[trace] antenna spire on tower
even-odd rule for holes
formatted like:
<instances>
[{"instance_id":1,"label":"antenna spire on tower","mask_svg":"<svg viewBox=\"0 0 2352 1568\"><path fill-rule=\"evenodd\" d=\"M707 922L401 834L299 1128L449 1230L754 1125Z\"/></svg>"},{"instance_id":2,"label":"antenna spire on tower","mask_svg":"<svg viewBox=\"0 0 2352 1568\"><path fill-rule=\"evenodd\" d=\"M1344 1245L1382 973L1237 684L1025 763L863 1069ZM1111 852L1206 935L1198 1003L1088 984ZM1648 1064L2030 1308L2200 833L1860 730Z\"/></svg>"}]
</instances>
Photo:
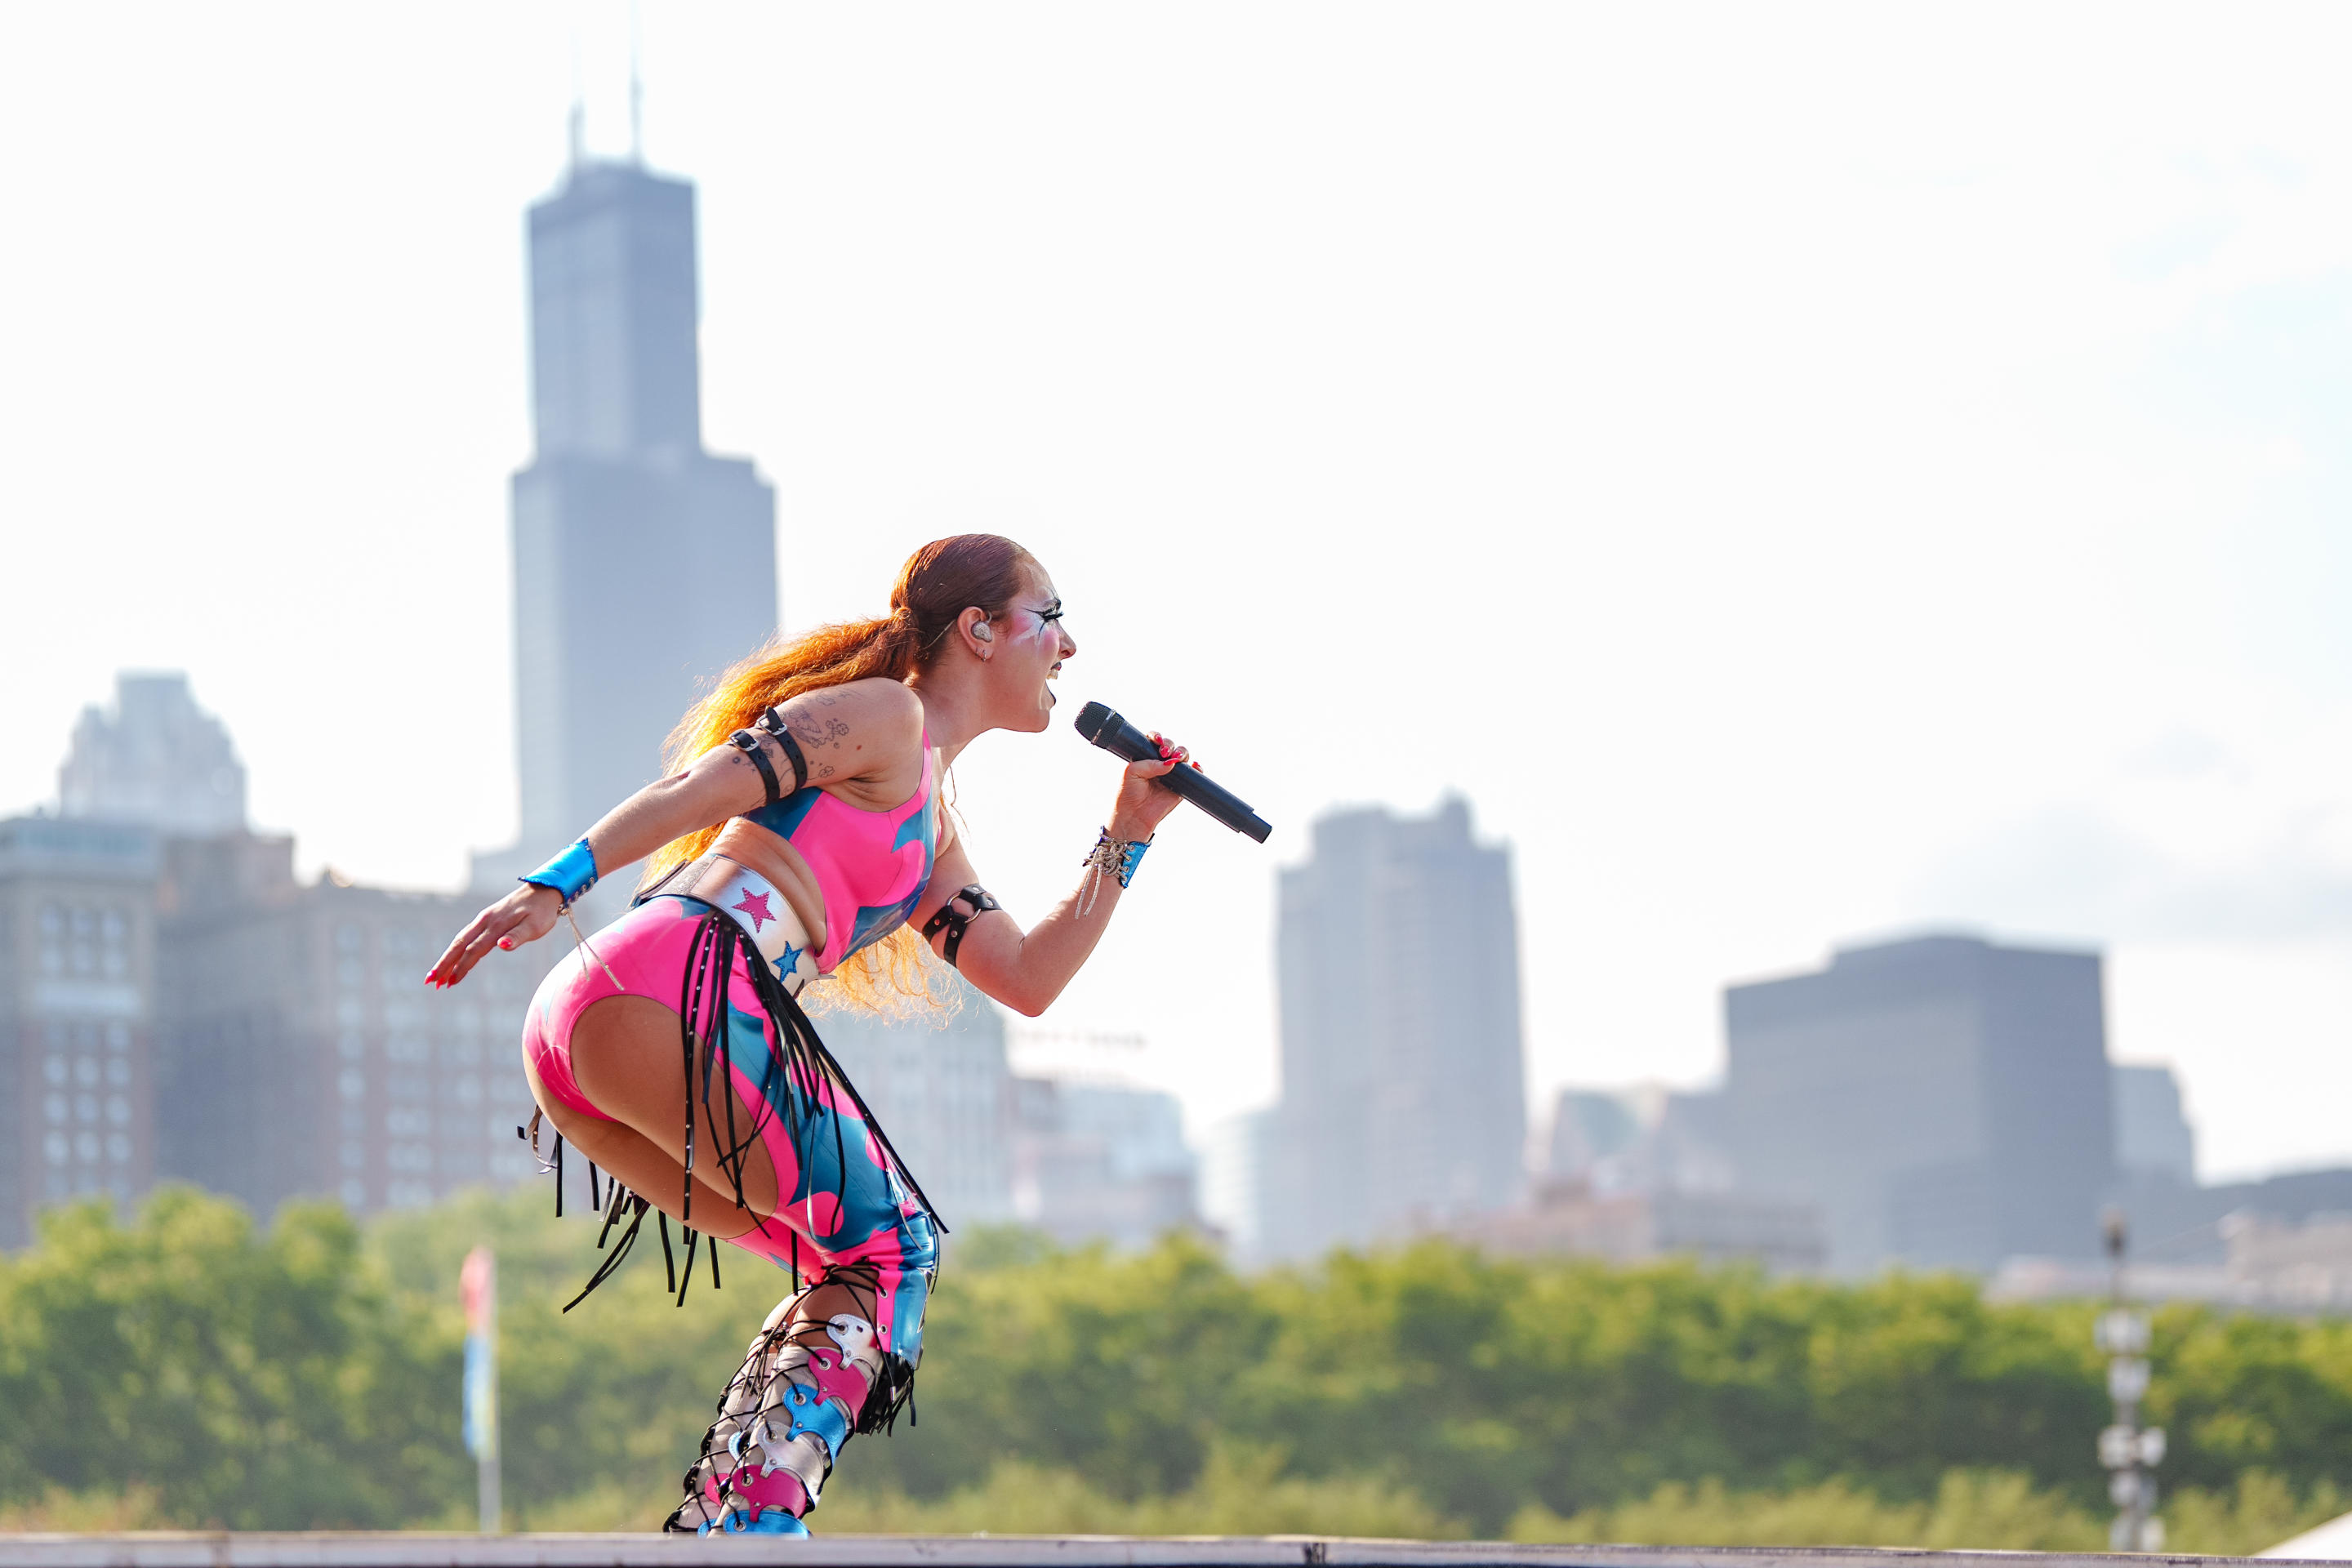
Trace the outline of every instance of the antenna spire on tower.
<instances>
[{"instance_id":1,"label":"antenna spire on tower","mask_svg":"<svg viewBox=\"0 0 2352 1568\"><path fill-rule=\"evenodd\" d=\"M632 163L641 167L645 163L642 138L642 89L640 66L641 43L640 11L637 0L632 0L629 10L630 25L630 64L629 101Z\"/></svg>"},{"instance_id":2,"label":"antenna spire on tower","mask_svg":"<svg viewBox=\"0 0 2352 1568\"><path fill-rule=\"evenodd\" d=\"M575 175L583 165L585 159L584 136L584 89L583 77L579 28L575 18L570 32L572 79L572 100L568 117L569 167Z\"/></svg>"}]
</instances>

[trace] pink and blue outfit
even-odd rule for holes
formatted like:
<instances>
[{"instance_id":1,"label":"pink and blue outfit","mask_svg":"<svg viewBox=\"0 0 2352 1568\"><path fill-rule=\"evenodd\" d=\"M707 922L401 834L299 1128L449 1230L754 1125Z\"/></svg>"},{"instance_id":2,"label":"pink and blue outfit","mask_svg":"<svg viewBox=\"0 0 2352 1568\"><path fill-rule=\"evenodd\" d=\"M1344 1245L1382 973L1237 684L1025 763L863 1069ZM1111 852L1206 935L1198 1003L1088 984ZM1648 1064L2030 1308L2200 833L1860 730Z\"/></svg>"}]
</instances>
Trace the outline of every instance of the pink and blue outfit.
<instances>
[{"instance_id":1,"label":"pink and blue outfit","mask_svg":"<svg viewBox=\"0 0 2352 1568\"><path fill-rule=\"evenodd\" d=\"M824 900L825 931L812 939L781 891L758 872L715 852L678 869L554 968L533 998L523 1047L548 1098L582 1115L610 1121L581 1090L570 1063L571 1031L583 1009L611 995L643 995L676 1008L681 1019L680 1071L721 1147L701 1152L741 1199L744 1160L755 1142L765 1150L777 1175L778 1208L735 1244L793 1271L795 1289L772 1314L727 1390L668 1528L795 1534L851 1433L887 1430L911 1389L941 1229L922 1194L795 1001L804 985L907 921L931 877L938 834L934 768L926 731L921 782L914 796L890 811L866 811L804 784L805 765L772 712L733 741L759 762L770 801L744 816L790 842L814 875ZM628 1225L590 1289L625 1257L650 1204L614 1184L599 1205L608 1236L616 1221ZM594 872L559 856L543 878L569 900ZM827 1288L856 1307L819 1318L803 1308ZM778 743L793 765L789 793L756 745ZM686 1223L690 1224L696 1130L688 1110ZM688 1282L699 1237L684 1231ZM658 1216L666 1258L669 1256L667 1216Z\"/></svg>"}]
</instances>

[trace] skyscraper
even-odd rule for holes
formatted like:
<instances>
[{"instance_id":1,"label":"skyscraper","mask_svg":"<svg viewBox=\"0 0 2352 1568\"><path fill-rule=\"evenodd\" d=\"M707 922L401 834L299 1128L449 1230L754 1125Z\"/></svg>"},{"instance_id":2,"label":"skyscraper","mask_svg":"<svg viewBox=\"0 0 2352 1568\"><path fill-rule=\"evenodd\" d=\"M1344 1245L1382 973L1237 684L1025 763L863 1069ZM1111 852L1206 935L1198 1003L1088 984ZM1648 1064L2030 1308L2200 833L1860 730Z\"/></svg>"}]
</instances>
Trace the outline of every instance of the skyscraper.
<instances>
[{"instance_id":1,"label":"skyscraper","mask_svg":"<svg viewBox=\"0 0 2352 1568\"><path fill-rule=\"evenodd\" d=\"M1826 971L1727 988L1726 1130L1740 1184L1748 1191L1820 1203L1828 1221L1832 1268L1853 1274L1896 1260L1920 1266L1989 1269L2011 1255L2087 1257L2098 1248L2097 1210L2115 1171L2099 955L1997 946L1971 937L1937 936L1837 952Z\"/></svg>"},{"instance_id":2,"label":"skyscraper","mask_svg":"<svg viewBox=\"0 0 2352 1568\"><path fill-rule=\"evenodd\" d=\"M576 161L561 190L532 208L529 217L536 460L513 479L512 518L520 831L514 847L476 858L476 884L493 891L586 830L602 813L657 775L664 740L710 679L771 637L777 626L773 492L747 459L717 458L703 451L699 407L695 193L690 184L653 174L635 163Z\"/></svg>"},{"instance_id":3,"label":"skyscraper","mask_svg":"<svg viewBox=\"0 0 2352 1568\"><path fill-rule=\"evenodd\" d=\"M1426 819L1403 819L1378 808L1333 814L1315 824L1313 858L1280 874L1278 946L1282 1094L1259 1160L1260 1247L1270 1257L1295 1257L1405 1234L1510 1203L1522 1184L1525 1122L1518 967L1508 850L1475 842L1467 805L1454 798Z\"/></svg>"}]
</instances>

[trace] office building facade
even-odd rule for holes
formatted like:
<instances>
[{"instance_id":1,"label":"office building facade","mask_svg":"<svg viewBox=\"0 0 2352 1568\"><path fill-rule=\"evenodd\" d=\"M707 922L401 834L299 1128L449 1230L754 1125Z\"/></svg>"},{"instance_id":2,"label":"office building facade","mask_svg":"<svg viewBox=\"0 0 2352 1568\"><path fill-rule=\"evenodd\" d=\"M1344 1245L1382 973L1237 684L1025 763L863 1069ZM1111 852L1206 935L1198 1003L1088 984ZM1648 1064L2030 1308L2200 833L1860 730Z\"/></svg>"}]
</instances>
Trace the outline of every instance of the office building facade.
<instances>
[{"instance_id":1,"label":"office building facade","mask_svg":"<svg viewBox=\"0 0 2352 1568\"><path fill-rule=\"evenodd\" d=\"M2162 1065L2116 1064L2112 1070L2116 1163L2125 1177L2155 1175L2186 1185L2196 1184L2194 1131L2186 1117L2179 1082L2171 1068Z\"/></svg>"},{"instance_id":2,"label":"office building facade","mask_svg":"<svg viewBox=\"0 0 2352 1568\"><path fill-rule=\"evenodd\" d=\"M160 923L157 1173L234 1196L265 1217L290 1197L334 1197L357 1214L425 1205L468 1185L508 1186L534 1175L537 1167L516 1131L532 1108L517 1047L531 992L572 944L567 928L514 952L492 952L457 989L429 991L422 977L451 936L478 912L475 898L296 880L291 837L241 833L166 843Z\"/></svg>"},{"instance_id":3,"label":"office building facade","mask_svg":"<svg viewBox=\"0 0 2352 1568\"><path fill-rule=\"evenodd\" d=\"M579 162L557 193L531 209L529 219L536 459L512 480L512 525L520 833L515 847L476 858L475 886L497 889L579 836L605 811L658 774L666 739L711 679L765 643L778 629L773 491L747 460L714 457L702 449L697 336L698 304L693 186L627 163ZM601 889L590 909L607 917L626 901Z\"/></svg>"},{"instance_id":4,"label":"office building facade","mask_svg":"<svg viewBox=\"0 0 2352 1568\"><path fill-rule=\"evenodd\" d=\"M1973 938L1939 936L1838 952L1825 971L1726 989L1727 1058L1723 1127L1742 1191L1818 1203L1826 1216L1831 1268L1857 1274L1891 1263L1988 1271L2011 1256L2084 1257L2099 1247L2098 1211L2115 1170L2099 955L1999 946Z\"/></svg>"},{"instance_id":5,"label":"office building facade","mask_svg":"<svg viewBox=\"0 0 2352 1568\"><path fill-rule=\"evenodd\" d=\"M863 1012L843 1007L824 1009L813 1021L952 1233L1013 1219L1010 1142L1013 1093L1003 1017L993 1004L960 980L951 981L960 990L953 1006L900 1016Z\"/></svg>"},{"instance_id":6,"label":"office building facade","mask_svg":"<svg viewBox=\"0 0 2352 1568\"><path fill-rule=\"evenodd\" d=\"M1066 1247L1101 1242L1129 1250L1146 1247L1170 1231L1196 1229L1200 1225L1198 1162L1184 1138L1181 1107L1172 1094L1122 1085L1043 1077L1015 1079L1012 1140L1013 1211L1021 1222Z\"/></svg>"},{"instance_id":7,"label":"office building facade","mask_svg":"<svg viewBox=\"0 0 2352 1568\"><path fill-rule=\"evenodd\" d=\"M45 1205L98 1194L126 1201L144 1192L154 1178L154 1016L158 837L142 826L34 816L0 821L0 1085L7 1089L0 1116L0 1247L19 1247L33 1239L36 1213Z\"/></svg>"},{"instance_id":8,"label":"office building facade","mask_svg":"<svg viewBox=\"0 0 2352 1568\"><path fill-rule=\"evenodd\" d=\"M1260 1246L1270 1258L1299 1257L1431 1229L1510 1204L1521 1191L1526 1131L1517 937L1508 850L1475 842L1466 804L1455 798L1426 818L1402 818L1378 808L1333 814L1316 823L1311 860L1280 873L1277 948L1282 1092L1258 1165Z\"/></svg>"}]
</instances>

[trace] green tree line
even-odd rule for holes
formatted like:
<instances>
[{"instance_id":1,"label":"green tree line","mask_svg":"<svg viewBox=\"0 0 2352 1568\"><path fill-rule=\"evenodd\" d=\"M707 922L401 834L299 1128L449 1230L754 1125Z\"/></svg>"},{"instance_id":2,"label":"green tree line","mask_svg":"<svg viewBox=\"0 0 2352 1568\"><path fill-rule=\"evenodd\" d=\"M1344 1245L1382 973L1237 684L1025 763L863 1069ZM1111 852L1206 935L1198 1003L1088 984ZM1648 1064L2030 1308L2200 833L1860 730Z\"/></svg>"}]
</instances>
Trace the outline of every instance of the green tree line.
<instances>
[{"instance_id":1,"label":"green tree line","mask_svg":"<svg viewBox=\"0 0 2352 1568\"><path fill-rule=\"evenodd\" d=\"M2109 1415L2089 1304L1989 1305L1965 1279L1894 1275L1864 1284L1769 1279L1750 1270L1492 1259L1436 1243L1245 1279L1181 1237L1139 1256L1057 1251L1016 1232L955 1237L931 1315L912 1421L850 1446L815 1523L836 1530L1289 1531L1549 1539L2096 1547L2106 1511L2093 1439ZM228 1202L166 1190L125 1222L98 1203L50 1213L36 1247L0 1261L0 1523L69 1529L150 1525L306 1528L461 1527L470 1522L473 1468L458 1444L458 1258L484 1240L500 1254L501 1428L510 1527L640 1529L657 1524L743 1344L787 1283L780 1271L722 1247L722 1290L709 1291L708 1251L682 1307L669 1294L651 1227L621 1273L567 1316L560 1311L598 1258L593 1219L553 1219L539 1189L501 1200L477 1196L358 1226L332 1205L290 1206L266 1230ZM2152 1414L2173 1440L2162 1471L2176 1547L2243 1551L2265 1546L2352 1501L2352 1324L2168 1308L2158 1312Z\"/></svg>"}]
</instances>

